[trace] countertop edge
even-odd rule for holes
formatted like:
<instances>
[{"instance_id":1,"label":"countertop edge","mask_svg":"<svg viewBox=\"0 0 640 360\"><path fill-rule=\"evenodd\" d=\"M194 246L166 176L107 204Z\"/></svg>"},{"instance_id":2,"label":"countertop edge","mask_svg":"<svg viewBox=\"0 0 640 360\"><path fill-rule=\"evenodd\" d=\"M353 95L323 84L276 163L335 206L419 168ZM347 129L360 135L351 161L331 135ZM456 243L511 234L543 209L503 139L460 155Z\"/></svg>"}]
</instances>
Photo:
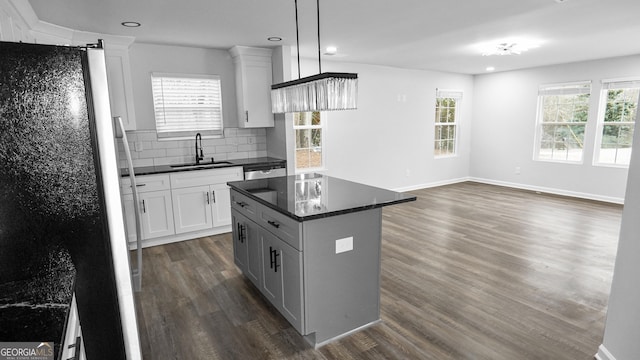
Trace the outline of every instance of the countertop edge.
<instances>
[{"instance_id":1,"label":"countertop edge","mask_svg":"<svg viewBox=\"0 0 640 360\"><path fill-rule=\"evenodd\" d=\"M407 197L407 198L384 202L384 203L369 204L358 206L348 209L338 210L330 212L318 214L313 214L301 217L299 216L283 210L267 201L260 198L249 192L234 185L232 181L226 184L233 189L257 202L274 210L296 221L301 222L324 218L346 214L356 212L369 210L418 200L416 196Z\"/></svg>"},{"instance_id":2,"label":"countertop edge","mask_svg":"<svg viewBox=\"0 0 640 360\"><path fill-rule=\"evenodd\" d=\"M282 165L286 166L286 160L282 159L267 157L261 157L259 158L237 159L227 160L223 160L231 163L229 164L218 164L214 166L210 163L204 163L199 167L178 167L174 168L169 165L155 165L134 167L135 176L162 174L182 172L217 169L221 169L233 167L242 167L254 165ZM129 177L128 168L120 168L120 177L124 178Z\"/></svg>"}]
</instances>

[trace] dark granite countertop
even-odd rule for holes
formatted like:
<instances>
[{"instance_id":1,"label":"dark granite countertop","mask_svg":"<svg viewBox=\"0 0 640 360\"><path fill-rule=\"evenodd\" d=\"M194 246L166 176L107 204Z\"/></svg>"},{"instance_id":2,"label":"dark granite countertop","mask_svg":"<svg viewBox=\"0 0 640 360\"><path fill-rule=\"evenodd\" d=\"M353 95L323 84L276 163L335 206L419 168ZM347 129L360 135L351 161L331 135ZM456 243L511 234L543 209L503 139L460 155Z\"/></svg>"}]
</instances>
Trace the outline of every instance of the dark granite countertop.
<instances>
[{"instance_id":1,"label":"dark granite countertop","mask_svg":"<svg viewBox=\"0 0 640 360\"><path fill-rule=\"evenodd\" d=\"M297 221L303 221L321 218L382 207L416 200L415 196L366 185L320 174L302 174L271 178L231 182L227 184L233 189Z\"/></svg>"},{"instance_id":2,"label":"dark granite countertop","mask_svg":"<svg viewBox=\"0 0 640 360\"><path fill-rule=\"evenodd\" d=\"M53 342L55 359L60 358L62 344L65 334L68 315L73 295L75 271L69 260L61 258L55 260L54 268L47 273L40 272L24 280L16 281L0 284L0 318L2 319L0 329L0 341L7 342Z\"/></svg>"},{"instance_id":3,"label":"dark granite countertop","mask_svg":"<svg viewBox=\"0 0 640 360\"><path fill-rule=\"evenodd\" d=\"M259 165L263 166L276 165L282 165L286 164L286 160L270 157L259 157L257 158L222 160L218 160L212 164L210 159L206 160L200 162L200 166L193 166L177 167L170 165L161 165L137 167L134 168L135 175L147 175L176 172L193 171L205 169L222 168L240 166L254 166ZM129 172L127 168L120 169L121 177L129 176Z\"/></svg>"}]
</instances>

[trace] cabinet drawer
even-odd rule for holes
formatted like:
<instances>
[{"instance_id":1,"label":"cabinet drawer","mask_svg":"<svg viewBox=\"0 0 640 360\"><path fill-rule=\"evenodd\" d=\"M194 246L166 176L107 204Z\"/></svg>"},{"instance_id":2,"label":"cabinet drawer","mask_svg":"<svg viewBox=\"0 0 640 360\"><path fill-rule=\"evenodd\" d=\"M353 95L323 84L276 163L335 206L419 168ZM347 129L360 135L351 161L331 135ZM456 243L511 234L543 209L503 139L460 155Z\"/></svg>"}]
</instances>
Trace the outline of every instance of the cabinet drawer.
<instances>
[{"instance_id":1,"label":"cabinet drawer","mask_svg":"<svg viewBox=\"0 0 640 360\"><path fill-rule=\"evenodd\" d=\"M257 223L297 250L302 252L301 223L294 220L278 212L258 203L257 210Z\"/></svg>"},{"instance_id":2,"label":"cabinet drawer","mask_svg":"<svg viewBox=\"0 0 640 360\"><path fill-rule=\"evenodd\" d=\"M168 190L170 189L170 179L168 174L159 174L157 175L152 175L136 176L136 182L137 188L139 193L155 191ZM132 194L131 181L129 177L121 178L120 182L122 194Z\"/></svg>"},{"instance_id":3,"label":"cabinet drawer","mask_svg":"<svg viewBox=\"0 0 640 360\"><path fill-rule=\"evenodd\" d=\"M257 208L258 204L254 201L234 190L231 190L231 207L249 219L253 221L257 221Z\"/></svg>"},{"instance_id":4,"label":"cabinet drawer","mask_svg":"<svg viewBox=\"0 0 640 360\"><path fill-rule=\"evenodd\" d=\"M171 186L173 189L206 185L224 183L231 181L243 180L243 167L229 167L227 168L197 170L174 173L170 174L171 180Z\"/></svg>"}]
</instances>

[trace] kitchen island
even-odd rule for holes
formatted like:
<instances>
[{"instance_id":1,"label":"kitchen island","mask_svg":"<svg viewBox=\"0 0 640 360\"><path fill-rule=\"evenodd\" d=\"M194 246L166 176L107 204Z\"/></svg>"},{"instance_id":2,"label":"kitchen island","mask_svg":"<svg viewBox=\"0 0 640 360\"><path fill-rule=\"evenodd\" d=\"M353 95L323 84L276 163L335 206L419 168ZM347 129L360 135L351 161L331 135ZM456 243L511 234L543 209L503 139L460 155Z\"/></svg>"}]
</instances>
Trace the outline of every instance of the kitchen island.
<instances>
[{"instance_id":1,"label":"kitchen island","mask_svg":"<svg viewBox=\"0 0 640 360\"><path fill-rule=\"evenodd\" d=\"M230 182L234 255L234 262L244 274L312 346L317 347L380 321L380 266L382 207L415 200L416 196L408 195L319 174L305 174L264 179Z\"/></svg>"}]
</instances>

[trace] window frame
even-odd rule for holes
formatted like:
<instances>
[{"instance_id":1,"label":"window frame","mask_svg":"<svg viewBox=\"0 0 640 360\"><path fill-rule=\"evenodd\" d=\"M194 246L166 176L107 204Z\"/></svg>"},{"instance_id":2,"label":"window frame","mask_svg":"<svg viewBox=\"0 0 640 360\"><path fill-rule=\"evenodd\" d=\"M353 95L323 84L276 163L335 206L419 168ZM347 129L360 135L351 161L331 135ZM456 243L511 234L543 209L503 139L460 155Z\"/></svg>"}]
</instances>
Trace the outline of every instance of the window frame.
<instances>
[{"instance_id":1,"label":"window frame","mask_svg":"<svg viewBox=\"0 0 640 360\"><path fill-rule=\"evenodd\" d=\"M543 84L539 86L537 100L537 109L535 125L535 136L533 160L535 161L561 163L568 164L583 164L585 156L585 144L588 138L588 133L589 113L591 106L590 102L592 93L592 83L589 79L584 81L580 81L563 83ZM544 158L540 157L544 135L543 129L545 124L564 126L584 126L584 132L583 141L579 160ZM564 122L544 122L544 97L558 95L583 95L588 93L589 97L587 101L587 120L583 122L574 121Z\"/></svg>"},{"instance_id":2,"label":"window frame","mask_svg":"<svg viewBox=\"0 0 640 360\"><path fill-rule=\"evenodd\" d=\"M221 75L212 74L195 74L175 73L151 72L151 91L154 115L154 123L156 126L156 134L159 141L168 140L192 139L197 133L201 133L203 138L220 138L224 137L224 116ZM214 98L214 103L209 106L214 113L210 120L212 124L206 127L198 127L197 120L191 121L189 128L182 130L159 130L159 122L164 120L159 113L156 104L160 96L154 91L156 87L155 83L157 78L161 80L165 78L204 80L213 80L213 92L206 95Z\"/></svg>"},{"instance_id":3,"label":"window frame","mask_svg":"<svg viewBox=\"0 0 640 360\"><path fill-rule=\"evenodd\" d=\"M293 129L294 139L293 143L294 161L294 168L296 174L324 171L327 169L326 164L326 155L327 123L327 112L317 111L320 115L320 125L296 125L295 119L296 113L293 114ZM322 164L318 167L298 168L298 160L297 155L298 151L297 142L297 130L306 130L309 129L320 129L321 133L321 160ZM311 149L311 142L310 147Z\"/></svg>"},{"instance_id":4,"label":"window frame","mask_svg":"<svg viewBox=\"0 0 640 360\"><path fill-rule=\"evenodd\" d=\"M460 104L463 97L463 90L436 89L436 94L434 110L435 110L434 119L434 134L433 138L434 142L433 146L434 158L437 159L449 158L458 156L458 148L460 129L459 117L460 115ZM449 141L453 140L453 151L443 154L436 154L436 143L439 141L435 139L438 132L438 128L443 126L453 126L454 130L454 135L453 139L445 139ZM455 101L454 112L454 122L440 122L438 114L438 99L452 99ZM442 139L438 140L442 142Z\"/></svg>"},{"instance_id":5,"label":"window frame","mask_svg":"<svg viewBox=\"0 0 640 360\"><path fill-rule=\"evenodd\" d=\"M634 128L631 135L633 144L633 132L635 132L636 124L638 117L640 102L640 90L636 105L636 118L632 121L616 122L615 124L605 122L605 118L608 105L608 94L610 90L631 89L640 89L640 77L605 79L601 80L601 86L598 110L596 132L593 159L593 165L603 167L628 168L630 163L612 163L600 161L600 153L602 149L602 142L604 138L604 126L608 124L620 126L630 125Z\"/></svg>"}]
</instances>

